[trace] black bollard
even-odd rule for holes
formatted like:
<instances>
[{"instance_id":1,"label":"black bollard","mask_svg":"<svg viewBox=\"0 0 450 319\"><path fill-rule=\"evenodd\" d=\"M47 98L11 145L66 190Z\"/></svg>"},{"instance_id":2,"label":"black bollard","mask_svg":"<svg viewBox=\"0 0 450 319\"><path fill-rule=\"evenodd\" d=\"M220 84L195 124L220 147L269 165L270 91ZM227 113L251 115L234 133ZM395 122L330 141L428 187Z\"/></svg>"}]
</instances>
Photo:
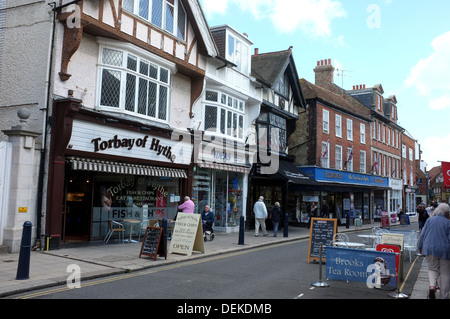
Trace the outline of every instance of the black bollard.
<instances>
[{"instance_id":1,"label":"black bollard","mask_svg":"<svg viewBox=\"0 0 450 319\"><path fill-rule=\"evenodd\" d=\"M244 245L244 239L245 223L244 216L242 216L240 217L239 232L239 240L238 245Z\"/></svg>"},{"instance_id":2,"label":"black bollard","mask_svg":"<svg viewBox=\"0 0 450 319\"><path fill-rule=\"evenodd\" d=\"M350 215L347 211L346 216L346 229L349 229L350 225Z\"/></svg>"},{"instance_id":3,"label":"black bollard","mask_svg":"<svg viewBox=\"0 0 450 319\"><path fill-rule=\"evenodd\" d=\"M288 237L288 220L289 216L286 212L284 220L284 236L282 237Z\"/></svg>"},{"instance_id":4,"label":"black bollard","mask_svg":"<svg viewBox=\"0 0 450 319\"><path fill-rule=\"evenodd\" d=\"M18 267L17 271L16 280L24 280L29 279L30 258L31 250L31 243L32 223L28 221L24 223L22 236Z\"/></svg>"}]
</instances>

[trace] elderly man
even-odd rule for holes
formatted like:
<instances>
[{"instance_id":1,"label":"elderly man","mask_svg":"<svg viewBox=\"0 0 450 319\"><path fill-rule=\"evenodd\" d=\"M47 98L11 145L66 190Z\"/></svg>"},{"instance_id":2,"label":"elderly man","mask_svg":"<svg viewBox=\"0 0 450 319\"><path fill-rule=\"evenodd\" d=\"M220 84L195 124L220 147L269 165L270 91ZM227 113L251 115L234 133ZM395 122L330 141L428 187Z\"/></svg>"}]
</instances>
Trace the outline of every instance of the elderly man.
<instances>
[{"instance_id":1,"label":"elderly man","mask_svg":"<svg viewBox=\"0 0 450 319\"><path fill-rule=\"evenodd\" d=\"M255 215L255 237L258 237L259 233L259 232L260 225L263 233L263 236L267 236L267 233L265 224L265 220L266 220L268 215L266 206L264 202L264 197L260 195L259 199L254 205L253 211Z\"/></svg>"},{"instance_id":2,"label":"elderly man","mask_svg":"<svg viewBox=\"0 0 450 319\"><path fill-rule=\"evenodd\" d=\"M195 205L193 201L191 200L189 196L187 196L184 198L184 202L183 204L178 206L178 209L182 211L184 213L194 213Z\"/></svg>"}]
</instances>

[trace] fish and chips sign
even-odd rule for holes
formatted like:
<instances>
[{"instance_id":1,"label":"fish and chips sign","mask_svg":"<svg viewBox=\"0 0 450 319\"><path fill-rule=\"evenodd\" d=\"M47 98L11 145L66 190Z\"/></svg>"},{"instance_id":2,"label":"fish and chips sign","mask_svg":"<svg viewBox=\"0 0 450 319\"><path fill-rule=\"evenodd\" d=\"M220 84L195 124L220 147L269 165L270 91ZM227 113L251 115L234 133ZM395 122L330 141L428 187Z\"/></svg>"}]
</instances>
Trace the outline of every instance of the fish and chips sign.
<instances>
[{"instance_id":1,"label":"fish and chips sign","mask_svg":"<svg viewBox=\"0 0 450 319\"><path fill-rule=\"evenodd\" d=\"M205 252L205 249L203 235L201 220L201 214L179 213L178 212L169 248L169 253L173 253L186 255L191 256L193 251L197 251L203 253Z\"/></svg>"},{"instance_id":2,"label":"fish and chips sign","mask_svg":"<svg viewBox=\"0 0 450 319\"><path fill-rule=\"evenodd\" d=\"M396 287L396 254L390 252L363 250L326 246L327 253L326 264L326 275L327 279L358 282L365 282L369 288L380 288L384 286L392 287Z\"/></svg>"}]
</instances>

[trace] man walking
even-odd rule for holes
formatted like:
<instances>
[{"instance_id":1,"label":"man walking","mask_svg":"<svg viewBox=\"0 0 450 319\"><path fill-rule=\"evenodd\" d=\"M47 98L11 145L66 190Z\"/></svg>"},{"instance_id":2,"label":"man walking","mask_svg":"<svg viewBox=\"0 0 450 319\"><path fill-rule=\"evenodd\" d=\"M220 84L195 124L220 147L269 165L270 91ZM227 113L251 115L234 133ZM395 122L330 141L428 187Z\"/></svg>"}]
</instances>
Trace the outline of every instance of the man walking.
<instances>
[{"instance_id":1,"label":"man walking","mask_svg":"<svg viewBox=\"0 0 450 319\"><path fill-rule=\"evenodd\" d=\"M263 233L263 236L267 236L265 221L266 220L268 215L265 203L264 202L264 197L260 195L259 199L254 205L253 211L255 215L255 237L258 237L259 231L260 225Z\"/></svg>"}]
</instances>

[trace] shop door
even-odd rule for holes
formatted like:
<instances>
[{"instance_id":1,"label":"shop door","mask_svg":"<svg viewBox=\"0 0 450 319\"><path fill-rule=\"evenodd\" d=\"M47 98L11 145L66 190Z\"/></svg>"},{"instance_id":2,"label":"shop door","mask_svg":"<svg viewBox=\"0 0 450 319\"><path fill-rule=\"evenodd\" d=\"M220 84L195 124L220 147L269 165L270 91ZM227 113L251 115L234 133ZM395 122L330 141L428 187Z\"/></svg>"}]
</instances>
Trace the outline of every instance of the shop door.
<instances>
[{"instance_id":1,"label":"shop door","mask_svg":"<svg viewBox=\"0 0 450 319\"><path fill-rule=\"evenodd\" d=\"M87 241L90 239L90 235L92 215L92 177L90 173L85 173L78 171L75 175L69 172L66 184L65 211L63 221L63 227L64 231L63 238L64 242Z\"/></svg>"}]
</instances>

